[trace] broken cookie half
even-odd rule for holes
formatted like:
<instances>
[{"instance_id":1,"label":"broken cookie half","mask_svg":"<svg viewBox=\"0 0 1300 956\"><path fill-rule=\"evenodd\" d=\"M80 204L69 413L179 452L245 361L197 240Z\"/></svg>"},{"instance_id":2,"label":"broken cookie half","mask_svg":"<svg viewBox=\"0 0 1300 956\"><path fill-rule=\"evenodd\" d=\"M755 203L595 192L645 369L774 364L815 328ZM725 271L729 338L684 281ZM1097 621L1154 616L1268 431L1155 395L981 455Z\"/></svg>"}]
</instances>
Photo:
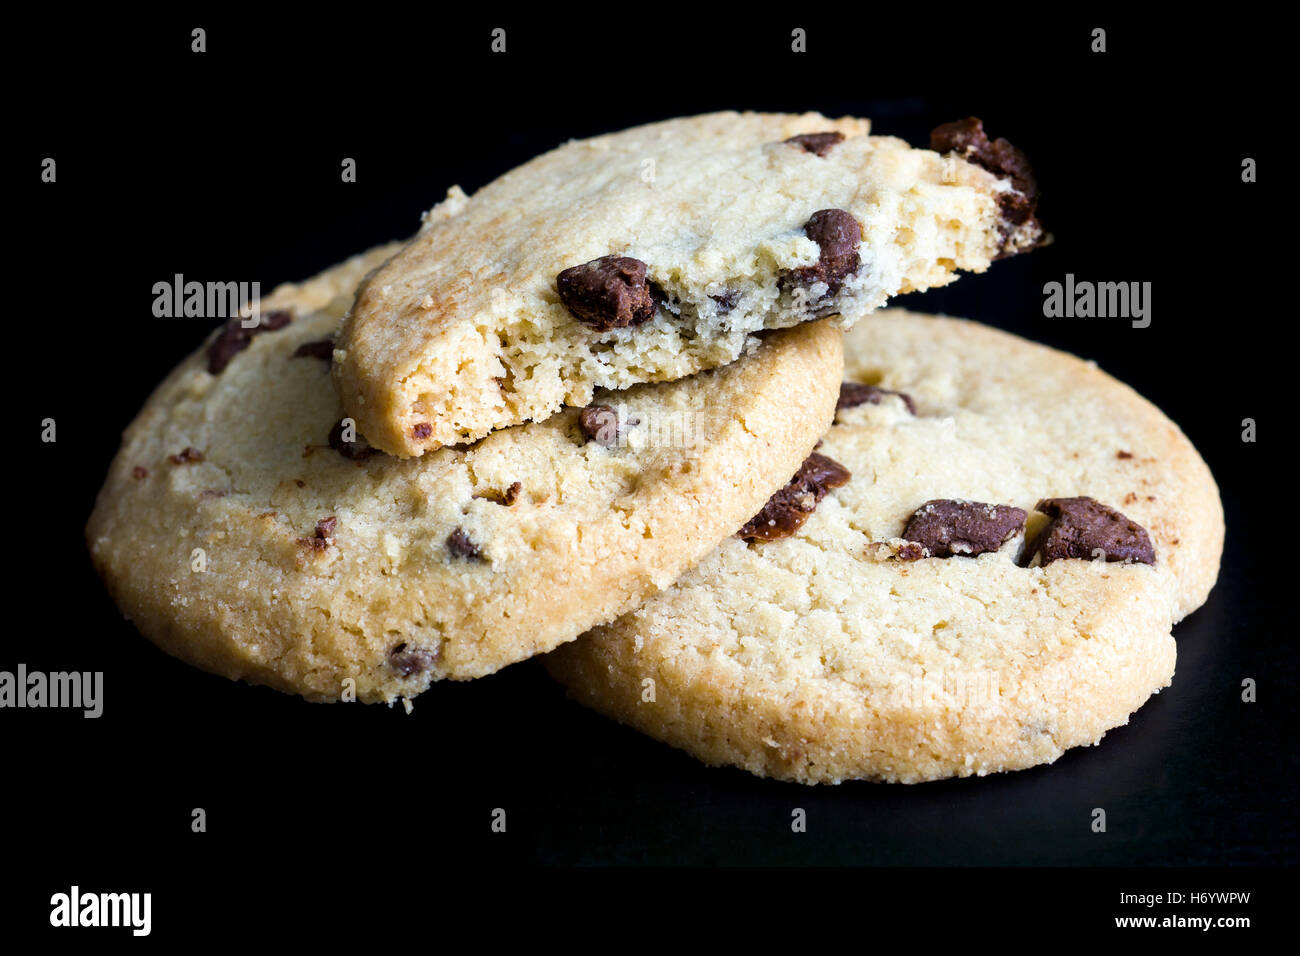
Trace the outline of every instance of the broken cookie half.
<instances>
[{"instance_id":1,"label":"broken cookie half","mask_svg":"<svg viewBox=\"0 0 1300 956\"><path fill-rule=\"evenodd\" d=\"M470 198L454 187L409 245L363 285L337 339L333 374L346 412L372 446L402 458L477 439L500 427L546 419L565 406L587 406L596 389L622 389L639 383L672 380L732 362L756 346L755 333L832 315L845 328L898 294L938 286L1044 241L1034 210L1039 190L1022 153L1003 139L990 141L975 118L937 129L929 150L870 133L867 120L805 115L721 113L664 122L562 146L497 179Z\"/></svg>"}]
</instances>

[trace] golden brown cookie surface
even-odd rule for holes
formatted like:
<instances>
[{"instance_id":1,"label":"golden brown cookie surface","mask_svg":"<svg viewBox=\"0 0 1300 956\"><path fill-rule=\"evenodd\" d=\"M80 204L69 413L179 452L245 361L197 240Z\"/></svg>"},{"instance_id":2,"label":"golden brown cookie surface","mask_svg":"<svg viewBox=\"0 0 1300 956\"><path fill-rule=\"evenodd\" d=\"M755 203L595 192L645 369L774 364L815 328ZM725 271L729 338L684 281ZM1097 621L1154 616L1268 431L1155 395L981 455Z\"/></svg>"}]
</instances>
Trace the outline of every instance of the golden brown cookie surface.
<instances>
[{"instance_id":1,"label":"golden brown cookie surface","mask_svg":"<svg viewBox=\"0 0 1300 956\"><path fill-rule=\"evenodd\" d=\"M1217 576L1224 521L1214 479L1185 435L1154 406L1089 363L974 323L889 310L869 318L848 334L842 408L817 452L842 465L853 477L825 494L795 533L770 540L730 540L662 595L546 658L551 671L579 701L715 764L738 765L758 774L810 783L862 778L909 782L1022 768L1055 760L1067 748L1095 743L1171 680L1176 658L1171 626L1202 603Z\"/></svg>"},{"instance_id":2,"label":"golden brown cookie surface","mask_svg":"<svg viewBox=\"0 0 1300 956\"><path fill-rule=\"evenodd\" d=\"M564 643L594 624L610 620L681 574L754 511L803 459L831 418L842 367L841 333L822 322L770 336L739 363L680 382L640 387L609 397L614 419L573 408L542 422L498 431L478 443L403 461L376 452L347 427L327 370L333 352L321 344L333 335L358 280L393 251L387 247L349 261L300 286L281 287L262 306L264 316L282 310L293 318L241 341L218 335L169 375L127 430L86 531L93 559L119 606L151 640L178 657L211 671L323 700L340 699L350 678L361 701L412 697L438 678L473 678Z\"/></svg>"}]
</instances>

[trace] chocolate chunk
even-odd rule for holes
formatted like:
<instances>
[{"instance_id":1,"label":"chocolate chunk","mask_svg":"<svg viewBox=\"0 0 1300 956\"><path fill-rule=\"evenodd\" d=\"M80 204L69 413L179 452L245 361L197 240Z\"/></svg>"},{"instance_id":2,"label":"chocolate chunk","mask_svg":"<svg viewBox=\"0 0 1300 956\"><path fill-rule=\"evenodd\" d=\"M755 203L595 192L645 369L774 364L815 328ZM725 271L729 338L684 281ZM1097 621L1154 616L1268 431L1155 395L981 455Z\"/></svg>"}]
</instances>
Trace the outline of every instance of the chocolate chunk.
<instances>
[{"instance_id":1,"label":"chocolate chunk","mask_svg":"<svg viewBox=\"0 0 1300 956\"><path fill-rule=\"evenodd\" d=\"M866 547L865 556L877 561L899 561L907 563L923 559L930 556L927 550L919 543L906 541L899 539L869 542Z\"/></svg>"},{"instance_id":2,"label":"chocolate chunk","mask_svg":"<svg viewBox=\"0 0 1300 956\"><path fill-rule=\"evenodd\" d=\"M607 405L593 404L582 409L578 417L579 426L587 441L594 441L603 447L614 447L620 443L628 428L639 424L639 419L631 418L621 422L615 409Z\"/></svg>"},{"instance_id":3,"label":"chocolate chunk","mask_svg":"<svg viewBox=\"0 0 1300 956\"><path fill-rule=\"evenodd\" d=\"M413 647L405 641L394 646L389 652L389 665L395 672L404 677L420 674L432 667L439 659L439 653L422 648Z\"/></svg>"},{"instance_id":4,"label":"chocolate chunk","mask_svg":"<svg viewBox=\"0 0 1300 956\"><path fill-rule=\"evenodd\" d=\"M927 556L927 551L925 547L918 543L909 541L899 547L895 556L898 560L909 562L920 560Z\"/></svg>"},{"instance_id":5,"label":"chocolate chunk","mask_svg":"<svg viewBox=\"0 0 1300 956\"><path fill-rule=\"evenodd\" d=\"M1093 560L1100 557L1109 562L1129 561L1155 564L1154 548L1145 529L1119 512L1087 496L1041 500L1035 507L1051 519L1035 541L1033 554L1040 555L1043 567L1058 559L1074 559Z\"/></svg>"},{"instance_id":6,"label":"chocolate chunk","mask_svg":"<svg viewBox=\"0 0 1300 956\"><path fill-rule=\"evenodd\" d=\"M1135 456L1131 452L1124 450L1118 450L1116 456L1116 458L1120 460L1126 460L1131 459Z\"/></svg>"},{"instance_id":7,"label":"chocolate chunk","mask_svg":"<svg viewBox=\"0 0 1300 956\"><path fill-rule=\"evenodd\" d=\"M828 295L837 294L844 280L859 269L860 260L859 250L863 235L860 223L849 213L841 209L824 209L813 214L804 228L805 235L820 246L820 260L814 265L790 270L780 279L783 287L810 286L823 281L828 287Z\"/></svg>"},{"instance_id":8,"label":"chocolate chunk","mask_svg":"<svg viewBox=\"0 0 1300 956\"><path fill-rule=\"evenodd\" d=\"M976 117L967 118L942 124L934 128L930 134L930 150L944 154L951 152L956 152L964 156L988 146L987 136L983 129L982 120Z\"/></svg>"},{"instance_id":9,"label":"chocolate chunk","mask_svg":"<svg viewBox=\"0 0 1300 956\"><path fill-rule=\"evenodd\" d=\"M331 365L334 347L334 343L332 338L303 342L293 353L293 357L308 357L320 359Z\"/></svg>"},{"instance_id":10,"label":"chocolate chunk","mask_svg":"<svg viewBox=\"0 0 1300 956\"><path fill-rule=\"evenodd\" d=\"M846 484L851 478L850 472L839 463L814 451L801 465L798 471L785 486L774 494L759 513L742 527L735 536L748 540L775 540L792 535L803 525L823 498L832 490Z\"/></svg>"},{"instance_id":11,"label":"chocolate chunk","mask_svg":"<svg viewBox=\"0 0 1300 956\"><path fill-rule=\"evenodd\" d=\"M931 149L941 153L953 152L999 176L1010 178L1015 189L1030 199L1036 199L1039 195L1037 183L1026 155L1003 137L990 142L983 128L982 120L973 117L937 126L931 133Z\"/></svg>"},{"instance_id":12,"label":"chocolate chunk","mask_svg":"<svg viewBox=\"0 0 1300 956\"><path fill-rule=\"evenodd\" d=\"M844 140L844 134L837 132L824 132L820 133L813 133L799 134L786 139L784 143L794 145L820 157L825 157L833 147Z\"/></svg>"},{"instance_id":13,"label":"chocolate chunk","mask_svg":"<svg viewBox=\"0 0 1300 956\"><path fill-rule=\"evenodd\" d=\"M710 295L709 298L716 303L717 311L717 315L725 315L731 312L742 298L742 294L739 290L733 289L726 289L722 293L715 295Z\"/></svg>"},{"instance_id":14,"label":"chocolate chunk","mask_svg":"<svg viewBox=\"0 0 1300 956\"><path fill-rule=\"evenodd\" d=\"M634 258L610 255L564 270L557 275L557 287L561 301L577 319L599 331L605 331L639 325L654 317L657 297L647 281L645 263Z\"/></svg>"},{"instance_id":15,"label":"chocolate chunk","mask_svg":"<svg viewBox=\"0 0 1300 956\"><path fill-rule=\"evenodd\" d=\"M906 393L882 388L877 386L850 382L844 382L841 388L836 410L852 408L865 404L879 405L885 396L895 396L901 399L910 413L916 415L916 408L913 399Z\"/></svg>"},{"instance_id":16,"label":"chocolate chunk","mask_svg":"<svg viewBox=\"0 0 1300 956\"><path fill-rule=\"evenodd\" d=\"M239 316L229 319L218 335L208 347L206 352L208 359L208 369L211 374L218 374L224 370L235 355L247 348L253 336L262 332L279 330L293 320L292 312L285 310L276 310L260 316L258 325L245 329Z\"/></svg>"},{"instance_id":17,"label":"chocolate chunk","mask_svg":"<svg viewBox=\"0 0 1300 956\"><path fill-rule=\"evenodd\" d=\"M482 553L479 547L462 528L458 527L449 535L446 543L448 550L454 557L463 558L474 558L478 559L482 557Z\"/></svg>"},{"instance_id":18,"label":"chocolate chunk","mask_svg":"<svg viewBox=\"0 0 1300 956\"><path fill-rule=\"evenodd\" d=\"M138 480L146 478L149 473L148 469L144 466L137 465L132 468L132 477Z\"/></svg>"},{"instance_id":19,"label":"chocolate chunk","mask_svg":"<svg viewBox=\"0 0 1300 956\"><path fill-rule=\"evenodd\" d=\"M236 354L246 348L250 339L238 325L238 320L232 319L207 348L206 353L208 360L208 371L213 375L221 373Z\"/></svg>"},{"instance_id":20,"label":"chocolate chunk","mask_svg":"<svg viewBox=\"0 0 1300 956\"><path fill-rule=\"evenodd\" d=\"M345 441L343 437L344 429L344 419L340 419L332 428L327 439L329 447L337 451L346 458L354 460L362 460L378 453L378 450L363 444L359 439L355 441Z\"/></svg>"},{"instance_id":21,"label":"chocolate chunk","mask_svg":"<svg viewBox=\"0 0 1300 956\"><path fill-rule=\"evenodd\" d=\"M508 507L512 506L517 501L522 490L522 483L516 480L504 492L492 490L472 496L477 499L491 500L498 504Z\"/></svg>"},{"instance_id":22,"label":"chocolate chunk","mask_svg":"<svg viewBox=\"0 0 1300 956\"><path fill-rule=\"evenodd\" d=\"M168 455L169 461L175 465L186 465L204 462L204 454L199 450L191 446L188 446L179 453Z\"/></svg>"},{"instance_id":23,"label":"chocolate chunk","mask_svg":"<svg viewBox=\"0 0 1300 956\"><path fill-rule=\"evenodd\" d=\"M333 533L337 524L337 517L329 516L317 521L313 536L309 538L298 538L299 546L315 551L320 552L327 550L329 546L333 544Z\"/></svg>"},{"instance_id":24,"label":"chocolate chunk","mask_svg":"<svg viewBox=\"0 0 1300 956\"><path fill-rule=\"evenodd\" d=\"M412 435L415 440L422 441L428 439L432 432L432 424L428 422L416 423L412 428Z\"/></svg>"},{"instance_id":25,"label":"chocolate chunk","mask_svg":"<svg viewBox=\"0 0 1300 956\"><path fill-rule=\"evenodd\" d=\"M995 551L1024 527L1027 515L1024 510L1010 506L958 500L936 499L925 503L913 513L901 537L925 548L931 557L970 556Z\"/></svg>"},{"instance_id":26,"label":"chocolate chunk","mask_svg":"<svg viewBox=\"0 0 1300 956\"><path fill-rule=\"evenodd\" d=\"M1030 199L1018 192L1007 192L999 195L997 201L1001 217L1000 229L1002 234L1004 247L1012 230L1033 219L1036 209L1036 200Z\"/></svg>"},{"instance_id":27,"label":"chocolate chunk","mask_svg":"<svg viewBox=\"0 0 1300 956\"><path fill-rule=\"evenodd\" d=\"M936 127L931 134L931 149L941 153L954 153L1000 177L1010 178L1015 191L999 196L998 203L1002 218L1001 228L1004 247L1012 230L1033 219L1039 194L1039 186L1025 154L1003 137L990 142L978 117L969 117Z\"/></svg>"}]
</instances>

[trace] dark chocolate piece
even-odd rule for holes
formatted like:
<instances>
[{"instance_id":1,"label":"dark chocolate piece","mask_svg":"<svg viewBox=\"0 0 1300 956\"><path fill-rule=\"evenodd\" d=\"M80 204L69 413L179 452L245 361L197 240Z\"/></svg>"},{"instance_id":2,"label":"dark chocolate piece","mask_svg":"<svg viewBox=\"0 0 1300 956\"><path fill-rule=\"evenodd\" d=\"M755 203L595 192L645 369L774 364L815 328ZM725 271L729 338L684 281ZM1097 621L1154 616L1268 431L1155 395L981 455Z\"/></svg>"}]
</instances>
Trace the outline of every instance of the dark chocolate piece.
<instances>
[{"instance_id":1,"label":"dark chocolate piece","mask_svg":"<svg viewBox=\"0 0 1300 956\"><path fill-rule=\"evenodd\" d=\"M243 319L237 316L228 320L206 351L209 372L215 375L223 371L235 355L247 348L253 336L263 332L279 330L293 320L292 312L285 310L276 310L260 316L258 324L250 328L245 328L242 324Z\"/></svg>"},{"instance_id":2,"label":"dark chocolate piece","mask_svg":"<svg viewBox=\"0 0 1300 956\"><path fill-rule=\"evenodd\" d=\"M803 462L798 471L783 488L777 491L757 514L738 531L736 537L748 540L775 540L792 535L803 525L823 498L832 490L846 484L852 476L843 465L824 455L814 452Z\"/></svg>"},{"instance_id":3,"label":"dark chocolate piece","mask_svg":"<svg viewBox=\"0 0 1300 956\"><path fill-rule=\"evenodd\" d=\"M354 460L361 460L379 453L378 450L363 444L360 439L353 441L345 441L343 437L344 427L342 418L332 428L327 439L329 447L337 451L345 457Z\"/></svg>"},{"instance_id":4,"label":"dark chocolate piece","mask_svg":"<svg viewBox=\"0 0 1300 956\"><path fill-rule=\"evenodd\" d=\"M191 446L188 446L179 453L169 455L168 460L175 465L186 465L204 462L204 456L203 452Z\"/></svg>"},{"instance_id":5,"label":"dark chocolate piece","mask_svg":"<svg viewBox=\"0 0 1300 956\"><path fill-rule=\"evenodd\" d=\"M961 500L936 499L927 502L914 512L901 536L924 547L931 557L971 556L999 550L1004 543L1023 529L1027 516L1025 511L1016 507Z\"/></svg>"},{"instance_id":6,"label":"dark chocolate piece","mask_svg":"<svg viewBox=\"0 0 1300 956\"><path fill-rule=\"evenodd\" d=\"M453 557L482 559L482 551L463 528L457 527L449 536L446 543L449 551Z\"/></svg>"},{"instance_id":7,"label":"dark chocolate piece","mask_svg":"<svg viewBox=\"0 0 1300 956\"><path fill-rule=\"evenodd\" d=\"M787 138L784 143L797 146L819 157L825 157L833 147L844 140L844 135L839 132L821 132L800 134Z\"/></svg>"},{"instance_id":8,"label":"dark chocolate piece","mask_svg":"<svg viewBox=\"0 0 1300 956\"><path fill-rule=\"evenodd\" d=\"M332 338L303 342L293 353L293 357L308 357L320 359L326 362L327 366L331 365L334 348L334 343Z\"/></svg>"},{"instance_id":9,"label":"dark chocolate piece","mask_svg":"<svg viewBox=\"0 0 1300 956\"><path fill-rule=\"evenodd\" d=\"M617 411L609 405L594 404L581 409L578 420L580 429L588 442L592 440L603 447L613 447L619 444L627 429L639 423L639 419L632 418L620 423Z\"/></svg>"},{"instance_id":10,"label":"dark chocolate piece","mask_svg":"<svg viewBox=\"0 0 1300 956\"><path fill-rule=\"evenodd\" d=\"M656 308L656 295L646 277L647 265L636 258L610 255L564 270L557 275L557 287L561 301L577 319L599 331L605 331L639 325L653 318Z\"/></svg>"},{"instance_id":11,"label":"dark chocolate piece","mask_svg":"<svg viewBox=\"0 0 1300 956\"><path fill-rule=\"evenodd\" d=\"M429 669L438 661L440 654L423 648L413 647L405 641L394 646L389 652L389 665L395 672L404 677L420 674Z\"/></svg>"},{"instance_id":12,"label":"dark chocolate piece","mask_svg":"<svg viewBox=\"0 0 1300 956\"><path fill-rule=\"evenodd\" d=\"M916 415L916 408L913 399L906 393L882 388L878 386L849 382L844 382L841 387L840 393L836 408L839 410L851 408L866 404L879 405L885 396L895 396L901 399L910 413Z\"/></svg>"},{"instance_id":13,"label":"dark chocolate piece","mask_svg":"<svg viewBox=\"0 0 1300 956\"><path fill-rule=\"evenodd\" d=\"M1043 499L1034 507L1051 519L1036 539L1031 553L1040 556L1042 567L1061 559L1104 560L1110 562L1132 561L1147 564L1155 564L1154 549L1147 532L1144 528L1121 513L1088 496Z\"/></svg>"},{"instance_id":14,"label":"dark chocolate piece","mask_svg":"<svg viewBox=\"0 0 1300 956\"><path fill-rule=\"evenodd\" d=\"M478 499L490 500L498 504L508 507L512 506L518 499L522 491L522 483L515 480L504 492L491 490L473 496Z\"/></svg>"},{"instance_id":15,"label":"dark chocolate piece","mask_svg":"<svg viewBox=\"0 0 1300 956\"><path fill-rule=\"evenodd\" d=\"M1014 191L1001 194L997 199L1002 221L1000 225L1003 250L999 252L999 258L1007 254L1005 248L1012 231L1034 218L1039 194L1039 186L1025 154L1003 137L990 142L983 128L982 121L974 116L935 127L931 134L931 149L941 153L954 153L1000 177L1010 178Z\"/></svg>"},{"instance_id":16,"label":"dark chocolate piece","mask_svg":"<svg viewBox=\"0 0 1300 956\"><path fill-rule=\"evenodd\" d=\"M805 235L820 246L820 258L814 265L790 270L780 279L782 286L788 288L794 286L808 287L823 281L828 287L827 295L837 294L844 281L858 269L860 264L859 250L863 236L861 224L849 213L841 209L824 209L814 213L804 228Z\"/></svg>"}]
</instances>

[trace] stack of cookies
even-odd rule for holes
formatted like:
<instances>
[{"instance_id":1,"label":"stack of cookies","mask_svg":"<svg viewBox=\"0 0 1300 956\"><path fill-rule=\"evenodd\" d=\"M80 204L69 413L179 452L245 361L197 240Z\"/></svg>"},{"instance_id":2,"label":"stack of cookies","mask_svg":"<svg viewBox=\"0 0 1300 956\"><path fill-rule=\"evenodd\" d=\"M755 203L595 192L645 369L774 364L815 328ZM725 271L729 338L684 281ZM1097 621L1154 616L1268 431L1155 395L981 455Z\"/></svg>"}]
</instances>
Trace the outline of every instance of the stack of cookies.
<instances>
[{"instance_id":1,"label":"stack of cookies","mask_svg":"<svg viewBox=\"0 0 1300 956\"><path fill-rule=\"evenodd\" d=\"M1027 767L1098 740L1172 680L1175 623L1203 603L1216 577L1224 527L1216 485L1194 447L1157 408L1089 363L971 322L880 309L895 295L945 284L1046 241L1035 215L1037 186L1021 152L971 119L938 127L927 150L871 134L864 119L726 113L669 121L558 147L468 196L453 187L410 241L371 250L263 300L255 325L237 315L167 377L126 432L86 530L92 558L118 605L156 645L199 668L318 700L407 702L440 679L476 679L538 654L576 700L709 762L805 783L866 779L909 782Z\"/></svg>"}]
</instances>

